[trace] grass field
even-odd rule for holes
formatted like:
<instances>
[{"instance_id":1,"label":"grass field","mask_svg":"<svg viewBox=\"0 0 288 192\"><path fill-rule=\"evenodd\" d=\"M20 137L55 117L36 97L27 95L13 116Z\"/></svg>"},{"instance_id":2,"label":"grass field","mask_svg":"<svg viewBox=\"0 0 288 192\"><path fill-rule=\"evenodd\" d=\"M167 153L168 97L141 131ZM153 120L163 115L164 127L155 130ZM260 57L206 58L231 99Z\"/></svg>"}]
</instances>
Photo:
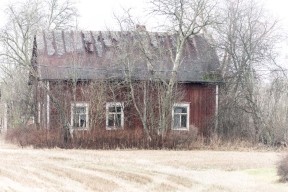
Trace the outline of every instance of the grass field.
<instances>
[{"instance_id":1,"label":"grass field","mask_svg":"<svg viewBox=\"0 0 288 192\"><path fill-rule=\"evenodd\" d=\"M237 191L282 192L288 192L288 184L279 183L275 166L284 153L274 152L259 152L195 151L177 151L121 150L113 150L109 151L99 150L76 150L20 148L16 146L4 144L3 139L0 143L0 191L73 191L77 192L86 191L101 191L106 192L113 191L117 192L136 191L158 192L167 191L190 191L213 192L218 191L233 192Z\"/></svg>"}]
</instances>

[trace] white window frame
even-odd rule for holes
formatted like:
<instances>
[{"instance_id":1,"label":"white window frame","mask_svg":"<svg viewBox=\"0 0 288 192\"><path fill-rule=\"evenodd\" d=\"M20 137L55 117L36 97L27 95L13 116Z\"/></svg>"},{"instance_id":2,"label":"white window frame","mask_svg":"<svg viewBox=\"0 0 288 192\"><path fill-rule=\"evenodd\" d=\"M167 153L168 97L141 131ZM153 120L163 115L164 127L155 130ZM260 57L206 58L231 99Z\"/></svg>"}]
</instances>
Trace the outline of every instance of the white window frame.
<instances>
[{"instance_id":1,"label":"white window frame","mask_svg":"<svg viewBox=\"0 0 288 192\"><path fill-rule=\"evenodd\" d=\"M89 127L89 104L84 102L74 102L76 103L72 103L71 106L71 125L72 129L83 130L87 130ZM74 119L74 107L85 107L86 109L86 126L84 127L76 127L73 125Z\"/></svg>"},{"instance_id":2,"label":"white window frame","mask_svg":"<svg viewBox=\"0 0 288 192\"><path fill-rule=\"evenodd\" d=\"M106 105L106 130L108 130L123 129L124 127L124 106L122 102L107 102ZM109 116L111 114L115 114L118 112L109 112L109 107L121 107L121 113L120 111L121 117L121 123L120 121L121 126L120 127L116 127L115 125L111 127L112 126L108 126Z\"/></svg>"},{"instance_id":3,"label":"white window frame","mask_svg":"<svg viewBox=\"0 0 288 192\"><path fill-rule=\"evenodd\" d=\"M189 131L190 114L190 103L176 103L173 105L172 112L172 130L178 130ZM184 114L187 114L186 125L186 127L182 127L176 128L174 126L174 114L175 116L174 109L176 107L183 107L187 108L187 113ZM180 116L180 120L181 122L181 118Z\"/></svg>"}]
</instances>

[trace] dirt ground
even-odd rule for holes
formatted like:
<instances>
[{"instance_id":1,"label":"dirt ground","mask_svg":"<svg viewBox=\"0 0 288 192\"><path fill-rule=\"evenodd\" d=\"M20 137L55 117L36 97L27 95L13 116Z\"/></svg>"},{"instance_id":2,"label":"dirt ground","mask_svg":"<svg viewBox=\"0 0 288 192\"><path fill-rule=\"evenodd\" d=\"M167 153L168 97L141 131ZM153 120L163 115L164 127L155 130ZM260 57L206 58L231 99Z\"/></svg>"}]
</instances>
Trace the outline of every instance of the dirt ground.
<instances>
[{"instance_id":1,"label":"dirt ground","mask_svg":"<svg viewBox=\"0 0 288 192\"><path fill-rule=\"evenodd\" d=\"M116 150L107 151L101 150L77 150L20 148L16 146L7 144L0 140L0 191L50 191L73 191L77 192L96 191L134 192L143 191L151 192L174 191L213 192L218 191L233 192L237 191L246 192L254 191L265 192L288 192L288 184L279 183L276 171L276 165L279 160L284 154L283 152L237 152L215 151L180 151Z\"/></svg>"}]
</instances>

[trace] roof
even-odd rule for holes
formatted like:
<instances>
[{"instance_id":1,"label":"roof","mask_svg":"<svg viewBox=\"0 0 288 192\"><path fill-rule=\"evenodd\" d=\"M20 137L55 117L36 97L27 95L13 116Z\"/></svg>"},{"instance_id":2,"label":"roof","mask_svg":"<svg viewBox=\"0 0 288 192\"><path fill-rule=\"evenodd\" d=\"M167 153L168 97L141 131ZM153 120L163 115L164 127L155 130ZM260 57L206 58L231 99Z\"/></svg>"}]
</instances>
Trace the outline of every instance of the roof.
<instances>
[{"instance_id":1,"label":"roof","mask_svg":"<svg viewBox=\"0 0 288 192\"><path fill-rule=\"evenodd\" d=\"M124 79L129 74L134 79L139 80L155 78L160 78L169 79L172 70L171 55L175 49L176 37L167 33L162 33L142 31L120 32L112 31L44 31L35 36L34 49L37 55L36 62L32 63L36 68L38 72L38 79L43 80L89 79ZM182 62L177 75L178 81L187 82L200 82L215 81L214 77L218 76L219 60L214 49L209 44L202 36L195 36L188 40L185 46Z\"/></svg>"}]
</instances>

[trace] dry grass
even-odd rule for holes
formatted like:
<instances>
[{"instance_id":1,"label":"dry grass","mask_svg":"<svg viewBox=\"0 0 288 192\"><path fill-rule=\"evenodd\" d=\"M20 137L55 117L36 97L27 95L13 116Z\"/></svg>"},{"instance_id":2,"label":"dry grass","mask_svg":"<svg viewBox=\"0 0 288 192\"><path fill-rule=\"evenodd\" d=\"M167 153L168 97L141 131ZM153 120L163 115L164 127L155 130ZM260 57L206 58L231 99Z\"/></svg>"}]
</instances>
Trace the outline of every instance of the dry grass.
<instances>
[{"instance_id":1,"label":"dry grass","mask_svg":"<svg viewBox=\"0 0 288 192\"><path fill-rule=\"evenodd\" d=\"M282 153L278 152L257 152L253 151L249 152L217 151L171 151L163 150L159 151L147 150L75 150L18 148L12 145L5 144L0 139L0 187L1 191L73 191L114 191L118 192L125 191L175 191L218 192L251 191L280 192L288 191L288 184L279 183L276 171L277 162L281 159Z\"/></svg>"}]
</instances>

